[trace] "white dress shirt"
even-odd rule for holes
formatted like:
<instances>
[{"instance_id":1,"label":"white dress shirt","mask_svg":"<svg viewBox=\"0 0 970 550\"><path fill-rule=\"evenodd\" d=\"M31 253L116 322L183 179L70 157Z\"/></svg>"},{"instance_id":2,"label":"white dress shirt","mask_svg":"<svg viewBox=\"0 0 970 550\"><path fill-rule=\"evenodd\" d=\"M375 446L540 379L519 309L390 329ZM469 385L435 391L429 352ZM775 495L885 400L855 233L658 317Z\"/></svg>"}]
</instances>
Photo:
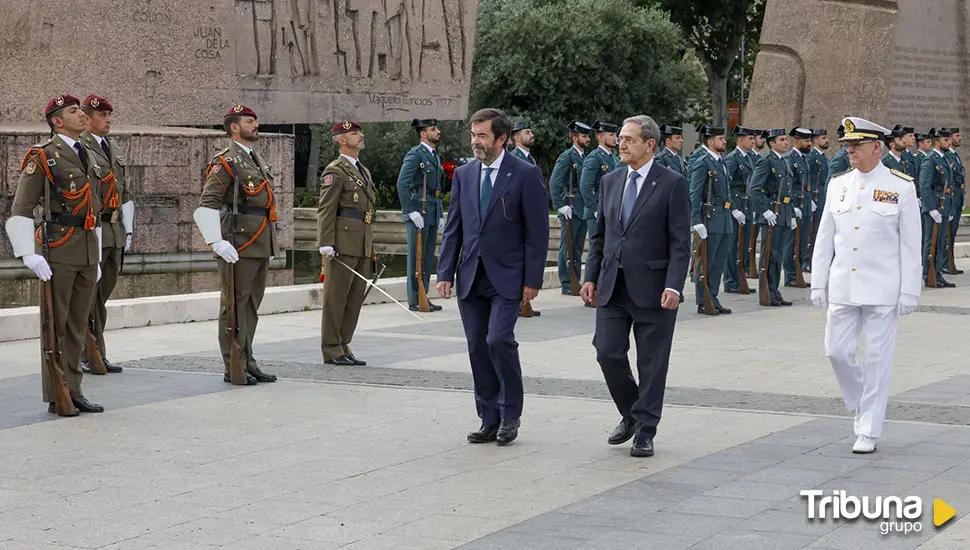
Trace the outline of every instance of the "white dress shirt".
<instances>
[{"instance_id":1,"label":"white dress shirt","mask_svg":"<svg viewBox=\"0 0 970 550\"><path fill-rule=\"evenodd\" d=\"M516 150L517 148L526 158L531 157L531 153L522 148L523 147L516 146Z\"/></svg>"},{"instance_id":2,"label":"white dress shirt","mask_svg":"<svg viewBox=\"0 0 970 550\"><path fill-rule=\"evenodd\" d=\"M58 133L57 135L73 150L76 152L75 144L79 142L65 135L61 134Z\"/></svg>"},{"instance_id":3,"label":"white dress shirt","mask_svg":"<svg viewBox=\"0 0 970 550\"><path fill-rule=\"evenodd\" d=\"M814 244L811 284L812 290L829 288L829 303L858 306L897 305L901 293L919 298L922 281L921 242L921 222L919 204L913 183L909 180L892 174L881 162L868 173L853 170L832 178L829 184L823 213Z\"/></svg>"},{"instance_id":4,"label":"white dress shirt","mask_svg":"<svg viewBox=\"0 0 970 550\"><path fill-rule=\"evenodd\" d=\"M499 156L489 165L485 166L483 161L480 173L479 186L479 195L481 195L485 174L485 168L491 168L493 169L490 174L491 184L494 189L497 174L498 174L502 162L504 158L505 153L504 148Z\"/></svg>"},{"instance_id":5,"label":"white dress shirt","mask_svg":"<svg viewBox=\"0 0 970 550\"><path fill-rule=\"evenodd\" d=\"M435 150L433 147L426 143L422 141L423 142L420 142L428 151L434 155L435 153L436 155Z\"/></svg>"},{"instance_id":6,"label":"white dress shirt","mask_svg":"<svg viewBox=\"0 0 970 550\"><path fill-rule=\"evenodd\" d=\"M244 150L247 154L251 154L253 150L252 148L241 143L237 141L234 141L234 143Z\"/></svg>"}]
</instances>

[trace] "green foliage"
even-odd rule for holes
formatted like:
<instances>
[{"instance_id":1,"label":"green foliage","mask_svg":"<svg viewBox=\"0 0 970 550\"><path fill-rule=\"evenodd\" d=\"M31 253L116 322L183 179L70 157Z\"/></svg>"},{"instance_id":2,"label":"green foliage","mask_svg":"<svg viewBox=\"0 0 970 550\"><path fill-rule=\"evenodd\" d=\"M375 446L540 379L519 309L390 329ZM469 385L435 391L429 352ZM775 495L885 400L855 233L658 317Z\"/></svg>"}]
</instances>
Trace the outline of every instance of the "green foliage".
<instances>
[{"instance_id":1,"label":"green foliage","mask_svg":"<svg viewBox=\"0 0 970 550\"><path fill-rule=\"evenodd\" d=\"M309 193L305 191L297 190L294 196L294 208L315 208L318 203L318 196L314 193Z\"/></svg>"},{"instance_id":2,"label":"green foliage","mask_svg":"<svg viewBox=\"0 0 970 550\"><path fill-rule=\"evenodd\" d=\"M469 111L488 106L501 108L516 119L530 119L537 139L533 152L547 175L559 152L569 145L565 128L570 120L577 119L590 123L599 119L620 123L626 117L642 113L649 114L659 123L685 120L690 110L690 98L704 97L704 78L697 65L690 62L689 47L678 30L660 10L635 7L632 0L483 0L479 5Z\"/></svg>"}]
</instances>

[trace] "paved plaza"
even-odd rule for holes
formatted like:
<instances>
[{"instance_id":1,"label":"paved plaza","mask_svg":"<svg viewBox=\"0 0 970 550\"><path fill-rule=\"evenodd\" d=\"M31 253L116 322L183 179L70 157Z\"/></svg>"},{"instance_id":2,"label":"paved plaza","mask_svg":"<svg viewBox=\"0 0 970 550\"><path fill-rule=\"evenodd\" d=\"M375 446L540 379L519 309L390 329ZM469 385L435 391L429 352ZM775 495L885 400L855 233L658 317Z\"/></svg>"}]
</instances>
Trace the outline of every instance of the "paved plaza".
<instances>
[{"instance_id":1,"label":"paved plaza","mask_svg":"<svg viewBox=\"0 0 970 550\"><path fill-rule=\"evenodd\" d=\"M810 306L808 289L782 289L794 308L760 308L756 296L721 295L734 314L713 318L694 314L691 284L678 316L664 414L652 459L630 458L629 443L611 448L605 439L619 419L599 372L591 342L595 311L553 290L544 290L535 305L542 317L518 320L517 331L527 392L519 439L508 447L466 444L465 434L477 428L466 349L455 300L437 300L445 309L419 322L392 304L365 307L353 349L368 367L324 367L319 348L320 311L262 316L255 352L265 371L281 375L278 383L238 389L222 382L214 321L108 331L109 358L125 367L124 375L85 376L85 395L108 408L104 414L57 420L41 402L37 340L0 343L0 549L198 549L213 548L285 550L350 549L831 549L883 548L970 549L970 544L970 385L969 347L970 274L950 278L958 288L925 291L917 312L901 320L887 427L874 455L851 455L852 425L822 346L824 313ZM920 532L880 534L880 521L808 520L805 489L843 490L851 496L920 496L924 505ZM958 516L939 529L932 524L935 497L955 507Z\"/></svg>"}]
</instances>

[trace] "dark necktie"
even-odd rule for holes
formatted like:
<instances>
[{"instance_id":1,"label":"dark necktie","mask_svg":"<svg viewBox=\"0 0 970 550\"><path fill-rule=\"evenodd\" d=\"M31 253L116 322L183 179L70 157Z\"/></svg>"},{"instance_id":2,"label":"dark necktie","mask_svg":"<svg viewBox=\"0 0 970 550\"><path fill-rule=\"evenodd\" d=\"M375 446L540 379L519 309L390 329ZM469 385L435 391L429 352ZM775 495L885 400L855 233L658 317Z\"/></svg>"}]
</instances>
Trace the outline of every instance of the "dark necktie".
<instances>
[{"instance_id":1,"label":"dark necktie","mask_svg":"<svg viewBox=\"0 0 970 550\"><path fill-rule=\"evenodd\" d=\"M251 158L256 167L259 168L260 166L254 151L250 150L249 155Z\"/></svg>"},{"instance_id":2,"label":"dark necktie","mask_svg":"<svg viewBox=\"0 0 970 550\"><path fill-rule=\"evenodd\" d=\"M626 227L632 215L634 206L637 198L637 180L640 176L639 172L634 171L630 173L626 188L622 198L622 216L621 220L624 228Z\"/></svg>"},{"instance_id":3,"label":"dark necktie","mask_svg":"<svg viewBox=\"0 0 970 550\"><path fill-rule=\"evenodd\" d=\"M105 154L109 161L112 161L112 158L107 138L103 138L101 141L101 146Z\"/></svg>"},{"instance_id":4,"label":"dark necktie","mask_svg":"<svg viewBox=\"0 0 970 550\"><path fill-rule=\"evenodd\" d=\"M73 145L79 159L84 168L86 172L88 168L88 161L86 152L79 142L77 142Z\"/></svg>"},{"instance_id":5,"label":"dark necktie","mask_svg":"<svg viewBox=\"0 0 970 550\"><path fill-rule=\"evenodd\" d=\"M366 183L367 179L362 166L359 161L356 161L355 164L356 168L361 176L364 180Z\"/></svg>"},{"instance_id":6,"label":"dark necktie","mask_svg":"<svg viewBox=\"0 0 970 550\"><path fill-rule=\"evenodd\" d=\"M485 168L485 173L481 188L480 207L480 216L483 221L492 192L492 187L491 174L494 168L488 167Z\"/></svg>"}]
</instances>

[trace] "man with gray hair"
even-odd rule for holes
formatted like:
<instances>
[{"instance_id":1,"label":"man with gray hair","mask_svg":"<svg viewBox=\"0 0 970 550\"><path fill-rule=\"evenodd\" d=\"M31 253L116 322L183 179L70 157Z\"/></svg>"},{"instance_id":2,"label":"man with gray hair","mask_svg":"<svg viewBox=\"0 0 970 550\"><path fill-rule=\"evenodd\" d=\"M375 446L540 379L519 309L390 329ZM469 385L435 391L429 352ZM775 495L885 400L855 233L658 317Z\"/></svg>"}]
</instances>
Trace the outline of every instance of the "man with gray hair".
<instances>
[{"instance_id":1,"label":"man with gray hair","mask_svg":"<svg viewBox=\"0 0 970 550\"><path fill-rule=\"evenodd\" d=\"M650 117L640 115L625 120L620 133L619 154L625 168L612 171L603 177L595 230L591 238L584 285L581 294L586 301L596 301L596 324L593 344L608 387L622 419L608 439L609 445L621 444L634 437L631 456L646 457L654 455L653 439L660 421L674 326L690 259L690 202L687 182L683 176L654 162L654 151L661 132ZM631 326L635 336L639 387L632 375L628 355Z\"/></svg>"}]
</instances>

